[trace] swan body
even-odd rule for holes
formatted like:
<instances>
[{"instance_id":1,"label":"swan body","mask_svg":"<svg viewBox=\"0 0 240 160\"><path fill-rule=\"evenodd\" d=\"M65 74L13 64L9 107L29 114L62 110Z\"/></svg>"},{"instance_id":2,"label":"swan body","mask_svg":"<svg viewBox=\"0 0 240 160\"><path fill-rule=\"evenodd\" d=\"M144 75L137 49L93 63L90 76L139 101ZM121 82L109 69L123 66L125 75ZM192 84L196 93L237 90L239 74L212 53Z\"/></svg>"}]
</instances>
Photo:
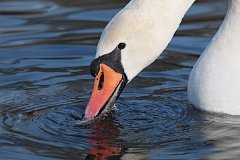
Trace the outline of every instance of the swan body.
<instances>
[{"instance_id":1,"label":"swan body","mask_svg":"<svg viewBox=\"0 0 240 160\"><path fill-rule=\"evenodd\" d=\"M216 34L195 65L190 75L188 83L188 96L190 101L195 107L212 112L217 112L229 114L234 115L240 115L240 0L232 0L229 5L229 9L224 21Z\"/></svg>"},{"instance_id":2,"label":"swan body","mask_svg":"<svg viewBox=\"0 0 240 160\"><path fill-rule=\"evenodd\" d=\"M102 63L107 64L107 62L100 59L106 60L108 55L120 54L119 62L126 77L128 83L140 72L146 67L156 60L160 54L164 51L180 24L185 14L195 0L131 0L126 7L121 10L110 22L105 29L102 35L97 48L96 58L99 64ZM240 0L230 0L228 12L223 23L215 36L194 66L189 78L188 87L188 93L189 101L196 107L206 111L223 113L235 115L240 115ZM89 115L98 115L101 106L93 106L89 105L85 113ZM93 107L98 108L95 114L89 112ZM116 47L123 43L125 47ZM97 86L99 84L96 80ZM104 83L105 87L108 85ZM111 67L112 63L109 62ZM112 86L118 86L116 84ZM93 92L99 92L97 90Z\"/></svg>"}]
</instances>

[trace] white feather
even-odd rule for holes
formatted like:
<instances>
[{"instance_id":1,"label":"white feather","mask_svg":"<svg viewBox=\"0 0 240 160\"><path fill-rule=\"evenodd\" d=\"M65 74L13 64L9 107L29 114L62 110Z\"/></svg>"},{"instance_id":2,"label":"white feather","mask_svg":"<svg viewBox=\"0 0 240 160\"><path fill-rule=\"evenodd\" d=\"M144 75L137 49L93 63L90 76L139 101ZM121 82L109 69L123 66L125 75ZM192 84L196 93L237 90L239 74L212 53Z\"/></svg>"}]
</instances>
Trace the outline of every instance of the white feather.
<instances>
[{"instance_id":1,"label":"white feather","mask_svg":"<svg viewBox=\"0 0 240 160\"><path fill-rule=\"evenodd\" d=\"M125 8L112 19L105 29L102 35L98 45L97 52L97 57L111 52L122 42L126 43L126 48L122 52L122 63L126 74L129 80L133 79L135 76L147 66L151 64L163 51L165 49L172 38L182 20L183 17L188 8L190 7L194 0L175 0L175 4L171 1L167 0L132 0Z\"/></svg>"},{"instance_id":2,"label":"white feather","mask_svg":"<svg viewBox=\"0 0 240 160\"><path fill-rule=\"evenodd\" d=\"M156 60L166 47L172 38L182 20L183 16L192 4L193 4L194 0L132 0L126 7L115 16L107 26L102 35L98 45L96 58L97 57L111 52L122 42L126 43L126 47L122 52L122 63L126 74L129 80L131 80L146 67ZM189 80L188 88L189 100L197 107L205 110L236 115L240 115L240 29L240 0L230 0L228 13L222 25L217 33L194 67Z\"/></svg>"},{"instance_id":3,"label":"white feather","mask_svg":"<svg viewBox=\"0 0 240 160\"><path fill-rule=\"evenodd\" d=\"M235 115L240 115L240 0L232 0L229 4L228 12L223 23L211 42L194 66L189 79L188 88L188 92L189 100L197 107L208 111L225 113Z\"/></svg>"}]
</instances>

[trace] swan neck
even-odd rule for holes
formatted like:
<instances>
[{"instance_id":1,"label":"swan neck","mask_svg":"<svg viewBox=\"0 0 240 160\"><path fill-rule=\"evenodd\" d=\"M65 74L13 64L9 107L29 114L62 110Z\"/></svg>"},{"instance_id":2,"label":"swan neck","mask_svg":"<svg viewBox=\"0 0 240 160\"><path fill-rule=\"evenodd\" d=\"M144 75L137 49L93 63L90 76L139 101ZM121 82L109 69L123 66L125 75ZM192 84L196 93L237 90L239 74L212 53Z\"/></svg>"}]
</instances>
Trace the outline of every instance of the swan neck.
<instances>
[{"instance_id":1,"label":"swan neck","mask_svg":"<svg viewBox=\"0 0 240 160\"><path fill-rule=\"evenodd\" d=\"M233 13L240 12L240 1L238 0L230 0L229 3L229 7L228 11L233 12Z\"/></svg>"}]
</instances>

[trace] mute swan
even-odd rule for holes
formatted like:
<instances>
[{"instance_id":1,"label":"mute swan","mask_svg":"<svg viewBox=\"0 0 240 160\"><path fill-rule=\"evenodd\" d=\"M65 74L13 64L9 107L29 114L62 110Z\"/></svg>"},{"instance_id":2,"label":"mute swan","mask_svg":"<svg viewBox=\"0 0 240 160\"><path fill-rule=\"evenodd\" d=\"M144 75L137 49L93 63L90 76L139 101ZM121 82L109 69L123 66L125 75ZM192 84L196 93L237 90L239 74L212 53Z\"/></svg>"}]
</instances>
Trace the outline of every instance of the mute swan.
<instances>
[{"instance_id":1,"label":"mute swan","mask_svg":"<svg viewBox=\"0 0 240 160\"><path fill-rule=\"evenodd\" d=\"M126 7L119 12L110 22L105 29L102 35L97 48L96 59L92 62L90 67L91 73L95 78L93 93L89 103L85 111L85 118L93 118L113 105L126 84L131 81L134 77L146 67L156 60L167 46L180 24L184 15L195 0L131 0ZM223 23L216 34L195 65L190 75L188 86L188 94L189 100L194 106L203 110L234 115L240 115L240 0L229 0L229 8L227 14Z\"/></svg>"}]
</instances>

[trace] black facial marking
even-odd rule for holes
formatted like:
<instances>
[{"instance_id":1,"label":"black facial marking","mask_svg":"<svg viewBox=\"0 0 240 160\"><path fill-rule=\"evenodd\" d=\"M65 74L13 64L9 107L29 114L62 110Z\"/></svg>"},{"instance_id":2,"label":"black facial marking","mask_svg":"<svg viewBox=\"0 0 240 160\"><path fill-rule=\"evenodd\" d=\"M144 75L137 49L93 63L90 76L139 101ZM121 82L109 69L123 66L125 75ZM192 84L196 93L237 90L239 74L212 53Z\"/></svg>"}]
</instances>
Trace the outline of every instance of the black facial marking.
<instances>
[{"instance_id":1,"label":"black facial marking","mask_svg":"<svg viewBox=\"0 0 240 160\"><path fill-rule=\"evenodd\" d=\"M92 76L96 77L100 69L100 64L105 64L112 68L115 71L124 75L126 75L125 74L121 61L121 50L125 48L126 44L124 43L120 43L111 53L107 54L104 55L97 58L93 60L90 66L90 72Z\"/></svg>"},{"instance_id":2,"label":"black facial marking","mask_svg":"<svg viewBox=\"0 0 240 160\"><path fill-rule=\"evenodd\" d=\"M100 63L98 59L95 59L91 62L90 67L90 72L93 77L96 77L100 69Z\"/></svg>"}]
</instances>

